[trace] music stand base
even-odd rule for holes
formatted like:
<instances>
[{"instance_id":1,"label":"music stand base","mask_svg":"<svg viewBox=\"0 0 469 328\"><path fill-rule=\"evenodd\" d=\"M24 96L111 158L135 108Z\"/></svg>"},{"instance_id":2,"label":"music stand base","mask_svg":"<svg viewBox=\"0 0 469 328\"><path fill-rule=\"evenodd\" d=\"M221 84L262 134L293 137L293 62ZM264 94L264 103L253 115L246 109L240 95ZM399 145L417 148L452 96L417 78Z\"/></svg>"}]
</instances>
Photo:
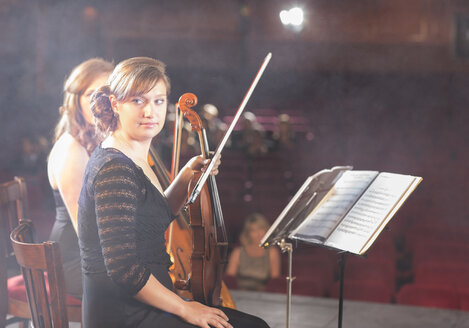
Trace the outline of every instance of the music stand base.
<instances>
[{"instance_id":1,"label":"music stand base","mask_svg":"<svg viewBox=\"0 0 469 328\"><path fill-rule=\"evenodd\" d=\"M344 282L345 267L346 259L346 253L348 253L344 251L339 253L340 255L339 263L340 275L339 295L339 299L338 320L338 328L342 328L343 310L343 302Z\"/></svg>"},{"instance_id":2,"label":"music stand base","mask_svg":"<svg viewBox=\"0 0 469 328\"><path fill-rule=\"evenodd\" d=\"M283 253L287 252L288 254L288 276L286 277L287 287L287 296L286 319L286 328L290 328L291 308L292 285L292 283L295 278L296 277L292 277L292 254L293 250L292 245L291 243L286 243L284 239L283 239L278 243L277 243Z\"/></svg>"}]
</instances>

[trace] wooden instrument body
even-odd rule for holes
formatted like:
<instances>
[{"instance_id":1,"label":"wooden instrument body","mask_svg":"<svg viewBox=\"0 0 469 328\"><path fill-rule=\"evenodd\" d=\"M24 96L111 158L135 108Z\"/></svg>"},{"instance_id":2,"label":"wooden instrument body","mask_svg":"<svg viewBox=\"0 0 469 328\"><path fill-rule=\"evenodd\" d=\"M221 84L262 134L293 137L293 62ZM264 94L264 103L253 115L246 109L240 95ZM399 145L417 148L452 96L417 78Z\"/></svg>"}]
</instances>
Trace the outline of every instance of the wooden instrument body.
<instances>
[{"instance_id":1,"label":"wooden instrument body","mask_svg":"<svg viewBox=\"0 0 469 328\"><path fill-rule=\"evenodd\" d=\"M170 275L178 295L187 299L196 299L203 300L208 299L209 295L201 291L198 284L195 285L195 292L196 296L193 295L190 284L191 277L195 274L197 280L204 281L212 279L214 270L209 270L209 274L204 274L203 268L200 267L200 260L193 260L197 263L194 270L192 262L193 248L193 230L190 226L190 217L188 212L184 209L179 213L166 232L168 249L167 250L171 257L173 264L170 268ZM168 187L170 183L169 173L155 151L151 147L149 159L150 164L158 178L164 189ZM220 289L212 289L210 296L219 301L221 299L221 306L235 309L236 307L229 291L225 284L222 281ZM211 210L206 201L208 195L204 192L201 199L204 199L201 211ZM213 242L210 249L213 249ZM195 209L193 211L197 212L199 210ZM203 283L204 286L209 283ZM192 189L192 185L188 188ZM199 235L201 229L199 227Z\"/></svg>"},{"instance_id":2,"label":"wooden instrument body","mask_svg":"<svg viewBox=\"0 0 469 328\"><path fill-rule=\"evenodd\" d=\"M191 259L192 265L192 273L190 286L195 300L214 306L221 305L222 302L220 296L223 272L227 261L228 242L216 183L214 176L210 176L207 181L203 186L199 195L195 200L188 205L193 241L193 246ZM207 137L200 118L191 108L197 104L197 98L194 94L186 93L181 96L178 103L178 107L184 115L190 122L193 130L198 133L203 158L209 158L209 151ZM195 172L189 188L189 196L197 186L200 176L200 172Z\"/></svg>"},{"instance_id":3,"label":"wooden instrument body","mask_svg":"<svg viewBox=\"0 0 469 328\"><path fill-rule=\"evenodd\" d=\"M194 202L191 196L189 203L190 221L192 236L192 246L191 265L192 271L189 286L193 293L194 298L210 305L222 305L234 308L234 304L228 291L221 278L227 261L228 241L216 185L215 178L211 176L201 190L197 183L199 179L197 174L192 181L189 190L189 196L195 188L194 196L200 191ZM209 151L207 139L199 116L190 109L197 104L197 98L194 94L186 93L181 96L177 105L176 116L179 108L190 122L193 130L198 132L202 153L205 158L209 158ZM268 53L255 77L224 136L217 148L213 157L215 161L220 156L221 152L243 111L252 93L273 55ZM179 148L176 141L180 136L175 130L175 145L173 155L173 173L179 158ZM213 168L215 162L211 162L207 169ZM182 117L180 117L179 126L182 127ZM177 118L174 125L177 125Z\"/></svg>"},{"instance_id":4,"label":"wooden instrument body","mask_svg":"<svg viewBox=\"0 0 469 328\"><path fill-rule=\"evenodd\" d=\"M223 258L224 250L220 247L227 247L227 243L221 245L217 238L218 233L217 228L213 223L212 199L208 186L204 186L199 197L199 201L189 206L190 222L193 238L193 250L191 258L192 266L191 289L195 300L207 303L211 305L222 305L221 290L221 282L224 266L227 262ZM197 181L200 174L196 174L194 181ZM195 186L191 183L190 192Z\"/></svg>"}]
</instances>

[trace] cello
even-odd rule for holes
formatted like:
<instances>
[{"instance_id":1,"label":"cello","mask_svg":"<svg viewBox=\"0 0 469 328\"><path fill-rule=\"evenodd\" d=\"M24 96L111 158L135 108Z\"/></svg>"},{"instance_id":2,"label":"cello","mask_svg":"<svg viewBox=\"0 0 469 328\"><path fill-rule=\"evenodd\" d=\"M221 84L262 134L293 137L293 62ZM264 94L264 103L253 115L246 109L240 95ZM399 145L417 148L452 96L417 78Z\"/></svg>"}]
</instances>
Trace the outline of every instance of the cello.
<instances>
[{"instance_id":1,"label":"cello","mask_svg":"<svg viewBox=\"0 0 469 328\"><path fill-rule=\"evenodd\" d=\"M190 228L188 224L189 220L187 211L182 210L178 214L168 229L167 234L167 250L170 255L173 264L170 269L173 282L181 281L185 281L189 279L190 271L190 255L192 246ZM163 188L165 189L169 186L171 182L169 174L160 158L158 156L154 148L150 146L149 161L150 165L155 173ZM189 298L191 298L190 295L180 295Z\"/></svg>"},{"instance_id":2,"label":"cello","mask_svg":"<svg viewBox=\"0 0 469 328\"><path fill-rule=\"evenodd\" d=\"M273 55L269 52L265 58L223 138L219 144L214 154L210 156L206 134L199 116L190 108L197 104L197 97L193 94L187 93L181 96L178 102L178 107L190 122L193 130L198 133L203 158L212 159L203 173L196 171L189 187L189 194L186 206L189 212L192 235L191 276L186 286L191 289L194 299L203 303L216 306L221 304L220 292L222 288L222 277L228 254L228 241L215 179L210 173L221 154L222 150L241 115L252 93L270 60Z\"/></svg>"},{"instance_id":3,"label":"cello","mask_svg":"<svg viewBox=\"0 0 469 328\"><path fill-rule=\"evenodd\" d=\"M183 209L177 216L168 229L167 234L168 243L167 248L173 263L170 269L170 275L175 286L176 290L179 295L188 299L193 299L193 294L188 290L190 289L188 284L191 274L192 234L189 224L189 213ZM165 190L171 182L170 176L164 164L159 157L153 147L150 147L149 158L148 160L159 181ZM230 308L236 308L233 300L225 284L222 282L221 286L220 297L222 301L222 306ZM173 167L173 173L170 175L177 174ZM175 153L178 153L176 149Z\"/></svg>"},{"instance_id":4,"label":"cello","mask_svg":"<svg viewBox=\"0 0 469 328\"><path fill-rule=\"evenodd\" d=\"M220 297L222 277L227 260L228 250L228 239L224 222L216 181L214 176L208 177L208 184L204 186L201 193L196 202L188 205L190 224L192 230L193 246L191 259L192 273L190 287L195 300L214 306L221 305L222 301ZM197 132L199 139L202 156L206 159L210 158L207 137L200 118L191 108L197 104L197 97L191 93L186 93L181 96L178 102L178 107L191 124L192 130ZM201 172L195 172L191 183L188 189L191 193L195 186L194 182L199 180Z\"/></svg>"}]
</instances>

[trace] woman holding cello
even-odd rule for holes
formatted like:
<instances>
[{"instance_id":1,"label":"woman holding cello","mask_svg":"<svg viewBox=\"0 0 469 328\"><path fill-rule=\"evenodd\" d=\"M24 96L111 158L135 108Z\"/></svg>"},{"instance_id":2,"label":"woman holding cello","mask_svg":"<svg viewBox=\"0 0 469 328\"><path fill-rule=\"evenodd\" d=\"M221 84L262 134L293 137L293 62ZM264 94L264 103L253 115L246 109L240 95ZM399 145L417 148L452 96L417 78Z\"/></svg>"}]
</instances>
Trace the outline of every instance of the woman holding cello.
<instances>
[{"instance_id":1,"label":"woman holding cello","mask_svg":"<svg viewBox=\"0 0 469 328\"><path fill-rule=\"evenodd\" d=\"M208 162L199 156L192 158L182 169L168 188L164 190L148 163L148 154L152 138L160 132L164 124L170 84L165 72L164 64L152 58L138 57L126 60L117 65L105 86L99 88L93 97L92 109L96 119L98 129L105 135L105 139L92 154L87 166L79 202L78 225L83 277L83 324L85 328L96 327L269 327L262 319L232 309L210 307L194 301L186 301L175 294L168 272L170 260L165 248L164 232L185 202L188 186L196 172L204 169ZM210 174L218 174L218 160Z\"/></svg>"}]
</instances>

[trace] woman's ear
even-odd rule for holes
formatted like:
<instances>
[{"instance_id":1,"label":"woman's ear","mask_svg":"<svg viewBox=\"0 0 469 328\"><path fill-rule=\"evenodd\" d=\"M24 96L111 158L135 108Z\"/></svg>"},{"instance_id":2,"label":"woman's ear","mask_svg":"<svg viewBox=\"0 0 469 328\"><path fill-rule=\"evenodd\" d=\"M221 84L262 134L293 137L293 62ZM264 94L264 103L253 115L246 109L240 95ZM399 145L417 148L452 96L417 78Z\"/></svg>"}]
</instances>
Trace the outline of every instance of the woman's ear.
<instances>
[{"instance_id":1,"label":"woman's ear","mask_svg":"<svg viewBox=\"0 0 469 328\"><path fill-rule=\"evenodd\" d=\"M111 94L109 97L110 102L111 106L112 109L115 114L119 113L118 112L118 104L117 99L115 95Z\"/></svg>"}]
</instances>

